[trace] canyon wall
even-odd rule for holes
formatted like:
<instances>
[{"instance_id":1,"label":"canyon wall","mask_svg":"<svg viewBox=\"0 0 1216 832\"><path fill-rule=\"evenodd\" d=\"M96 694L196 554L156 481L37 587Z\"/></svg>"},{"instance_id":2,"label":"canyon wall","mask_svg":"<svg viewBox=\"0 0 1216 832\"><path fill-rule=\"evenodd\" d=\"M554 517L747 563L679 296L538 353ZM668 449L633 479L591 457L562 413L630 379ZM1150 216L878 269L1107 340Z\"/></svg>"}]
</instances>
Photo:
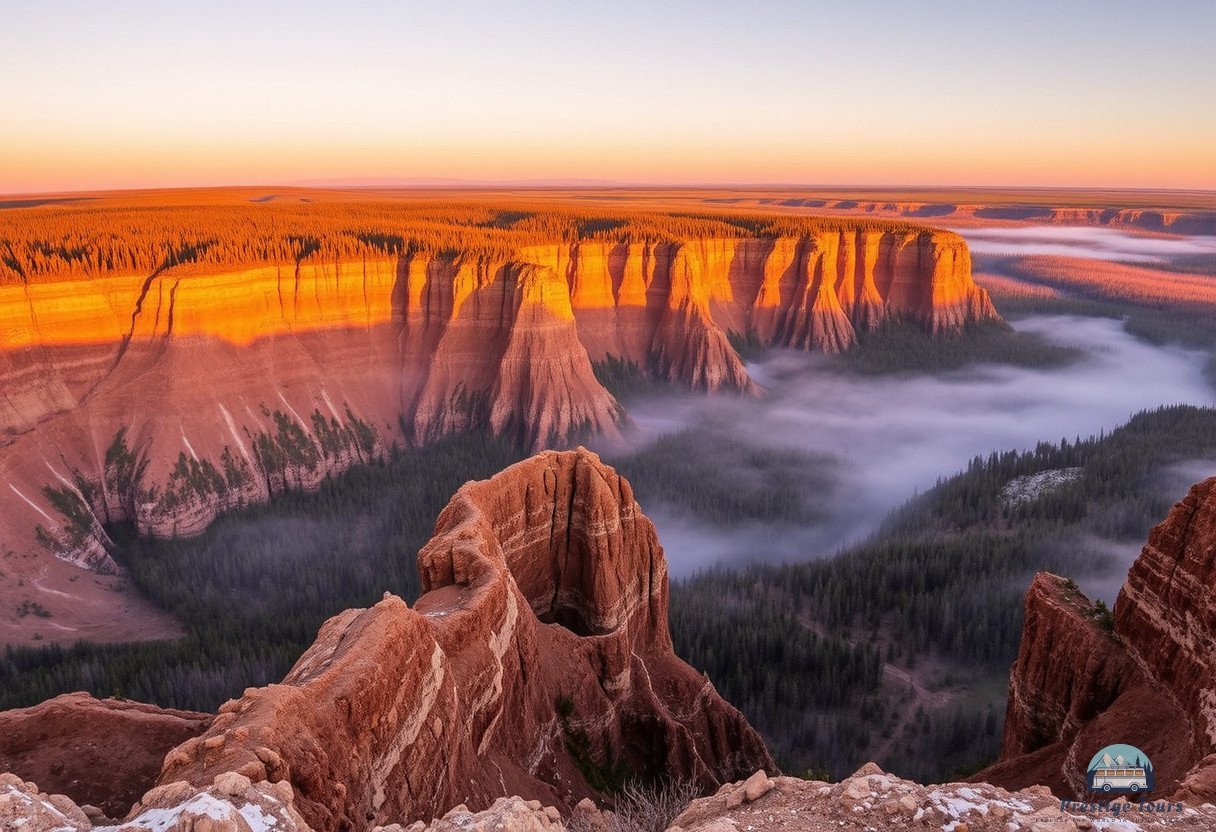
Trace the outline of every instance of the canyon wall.
<instances>
[{"instance_id":1,"label":"canyon wall","mask_svg":"<svg viewBox=\"0 0 1216 832\"><path fill-rule=\"evenodd\" d=\"M933 333L956 331L968 322L996 317L986 293L971 281L969 252L960 237L944 232L857 229L783 238L726 238L657 243L574 242L523 248L510 257L414 255L376 260L260 267L218 274L174 273L0 285L0 540L17 573L42 575L43 584L74 595L59 567L36 555L50 549L64 562L102 574L116 571L103 524L129 520L140 534L165 536L197 534L222 510L259 501L286 489L315 487L325 476L384 453L391 444L417 445L463 429L488 429L530 449L572 444L585 436L617 432L625 419L623 408L596 378L593 363L611 358L634 364L640 373L700 390L757 390L728 336L736 332L775 346L834 352L891 317L916 321ZM6 641L28 641L35 628L52 637L106 637L106 624L78 601L17 587L0 580L0 602L10 610L31 599L52 610L61 632L30 620L0 622ZM101 607L109 585L94 585Z\"/></svg>"},{"instance_id":2,"label":"canyon wall","mask_svg":"<svg viewBox=\"0 0 1216 832\"><path fill-rule=\"evenodd\" d=\"M1156 793L1198 802L1216 799L1216 478L1199 482L1153 531L1139 558L1134 562L1109 618L1064 580L1047 574L1037 575L1026 598L1024 634L1012 675L1000 761L976 777L1013 788L1043 782L1064 795L1084 792L1085 767L1094 753L1109 743L1124 742L1142 749L1155 764Z\"/></svg>"}]
</instances>

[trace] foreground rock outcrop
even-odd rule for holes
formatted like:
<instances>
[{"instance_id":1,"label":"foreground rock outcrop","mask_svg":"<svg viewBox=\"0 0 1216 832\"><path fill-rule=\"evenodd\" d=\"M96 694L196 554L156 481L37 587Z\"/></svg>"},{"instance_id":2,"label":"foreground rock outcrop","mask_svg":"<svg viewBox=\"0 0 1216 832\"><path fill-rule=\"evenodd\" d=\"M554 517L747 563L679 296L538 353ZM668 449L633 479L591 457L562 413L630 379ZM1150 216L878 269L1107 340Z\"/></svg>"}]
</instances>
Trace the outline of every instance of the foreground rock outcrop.
<instances>
[{"instance_id":1,"label":"foreground rock outcrop","mask_svg":"<svg viewBox=\"0 0 1216 832\"><path fill-rule=\"evenodd\" d=\"M1093 830L1140 832L1161 829L1204 832L1216 826L1216 806L1159 801L1085 804L1061 801L1042 786L1012 792L985 783L924 786L889 775L870 762L844 781L835 784L768 775L761 769L745 780L723 785L714 795L693 801L666 828L668 832L876 832L888 830L943 830L950 832L1087 832ZM125 822L93 826L82 810L65 797L40 794L34 784L0 774L0 828L33 832L106 830L110 832L272 832L314 832L294 807L293 793L287 783L253 783L241 776L228 773L203 790L180 782L153 789ZM365 826L368 832L643 832L664 827L661 810L626 820L585 802L566 817L554 807L512 796L499 798L480 812L461 805L430 821Z\"/></svg>"},{"instance_id":2,"label":"foreground rock outcrop","mask_svg":"<svg viewBox=\"0 0 1216 832\"><path fill-rule=\"evenodd\" d=\"M542 453L485 481L464 485L438 519L435 536L417 556L425 592L413 609L392 595L367 610L350 610L330 620L282 683L249 691L223 706L206 733L168 752L159 783L185 781L202 789L226 772L293 786L296 809L315 830L346 830L439 816L456 804L482 809L501 796L515 794L566 810L626 774L690 779L706 790L772 763L758 735L705 678L674 656L667 621L668 580L665 560L653 526L638 507L628 483L586 450Z\"/></svg>"},{"instance_id":3,"label":"foreground rock outcrop","mask_svg":"<svg viewBox=\"0 0 1216 832\"><path fill-rule=\"evenodd\" d=\"M1132 566L1109 619L1061 577L1038 574L1026 598L1023 638L1013 670L1000 760L977 777L1012 786L1034 782L1047 784L1063 794L1078 795L1085 789L1085 765L1101 747L1117 741L1143 748L1155 765L1157 793L1197 802L1216 798L1216 480L1199 482L1151 533L1147 544Z\"/></svg>"},{"instance_id":4,"label":"foreground rock outcrop","mask_svg":"<svg viewBox=\"0 0 1216 832\"><path fill-rule=\"evenodd\" d=\"M880 830L945 830L952 832L1075 832L1079 830L1109 829L1127 832L1156 829L1209 830L1216 824L1216 807L1159 803L1139 805L1117 802L1095 807L1065 804L1042 785L1012 792L986 783L922 785L883 773L874 763L868 763L852 776L836 784L781 777L761 780L763 774L746 782L724 786L716 795L694 801L675 821L668 832L736 832L740 830L795 832L876 832Z\"/></svg>"},{"instance_id":5,"label":"foreground rock outcrop","mask_svg":"<svg viewBox=\"0 0 1216 832\"><path fill-rule=\"evenodd\" d=\"M972 281L967 245L951 232L864 226L841 221L837 227L791 237L738 237L645 242L586 240L527 246L502 254L409 252L396 257L196 271L174 271L0 285L0 496L0 535L21 559L10 572L39 573L48 548L66 562L97 572L115 572L104 524L128 521L144 536L198 534L222 511L260 501L288 489L315 487L325 476L383 454L391 444L420 444L469 428L486 429L531 449L570 445L591 434L615 434L626 415L597 377L593 364L611 359L644 375L700 390L756 390L729 337L734 333L771 345L835 353L889 318L914 321L937 334L997 316L985 292ZM106 630L105 616L5 577L0 583L0 610L39 602L68 630L0 616L3 639L131 637ZM53 567L47 586L68 590Z\"/></svg>"},{"instance_id":6,"label":"foreground rock outcrop","mask_svg":"<svg viewBox=\"0 0 1216 832\"><path fill-rule=\"evenodd\" d=\"M213 715L165 709L141 703L111 699L99 700L83 692L58 696L31 708L0 711L0 772L14 772L54 793L69 793L78 803L96 806L110 817L121 817L154 782L168 751L204 731L211 721Z\"/></svg>"}]
</instances>

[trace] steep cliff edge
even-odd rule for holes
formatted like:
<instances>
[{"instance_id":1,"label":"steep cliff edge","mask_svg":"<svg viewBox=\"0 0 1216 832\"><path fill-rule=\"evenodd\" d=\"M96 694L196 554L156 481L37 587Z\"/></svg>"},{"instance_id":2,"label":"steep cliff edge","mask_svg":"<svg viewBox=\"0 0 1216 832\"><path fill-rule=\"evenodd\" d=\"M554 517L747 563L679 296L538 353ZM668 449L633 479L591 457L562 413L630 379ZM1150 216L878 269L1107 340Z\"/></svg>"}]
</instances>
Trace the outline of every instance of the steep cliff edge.
<instances>
[{"instance_id":1,"label":"steep cliff edge","mask_svg":"<svg viewBox=\"0 0 1216 832\"><path fill-rule=\"evenodd\" d=\"M1199 482L1152 532L1117 598L1112 619L1099 614L1092 603L1060 578L1046 574L1037 575L1027 595L1023 638L1012 674L1000 761L976 777L1013 788L1042 782L1067 795L1084 792L1084 768L1094 753L1107 744L1121 741L1143 749L1156 766L1156 794L1198 801L1216 798L1216 624L1216 480Z\"/></svg>"},{"instance_id":2,"label":"steep cliff edge","mask_svg":"<svg viewBox=\"0 0 1216 832\"><path fill-rule=\"evenodd\" d=\"M167 754L160 783L184 780L203 788L225 772L292 784L297 809L315 829L364 829L379 823L431 818L461 802L478 809L506 794L518 794L568 809L629 771L643 777L690 778L707 789L772 763L759 737L738 712L719 697L710 682L674 656L667 626L667 567L653 526L635 502L628 483L586 450L544 453L461 489L438 519L435 536L417 556L426 592L412 609L392 595L369 609L348 611L326 622L315 642L280 684L249 691L224 705L207 732Z\"/></svg>"},{"instance_id":3,"label":"steep cliff edge","mask_svg":"<svg viewBox=\"0 0 1216 832\"><path fill-rule=\"evenodd\" d=\"M163 536L197 534L225 509L260 501L286 489L313 487L328 475L382 454L391 443L420 444L469 428L487 429L534 450L618 430L625 412L595 376L594 363L614 356L653 377L702 390L756 390L729 337L734 332L782 347L839 352L888 317L912 320L937 333L996 315L985 292L972 282L967 247L954 233L843 225L796 236L699 238L684 241L624 242L596 239L521 247L508 254L404 252L400 256L261 266L229 272L188 271L0 285L0 479L0 533L18 555L50 548L64 561L98 572L113 572L104 524L129 520L140 534ZM54 609L56 622L68 627L97 625L53 597L31 599ZM6 641L27 641L36 622L0 621ZM32 600L0 583L0 599L9 610Z\"/></svg>"}]
</instances>

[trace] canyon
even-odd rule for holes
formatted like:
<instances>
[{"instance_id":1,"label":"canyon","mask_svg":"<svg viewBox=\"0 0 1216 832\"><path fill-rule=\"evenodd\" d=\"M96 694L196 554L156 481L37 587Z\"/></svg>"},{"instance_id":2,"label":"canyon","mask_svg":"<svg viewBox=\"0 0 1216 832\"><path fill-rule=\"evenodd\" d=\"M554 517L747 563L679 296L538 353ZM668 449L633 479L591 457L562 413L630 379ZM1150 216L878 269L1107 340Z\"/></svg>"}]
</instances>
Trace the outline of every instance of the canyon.
<instances>
[{"instance_id":1,"label":"canyon","mask_svg":"<svg viewBox=\"0 0 1216 832\"><path fill-rule=\"evenodd\" d=\"M890 829L1062 832L1095 829L1209 829L1216 820L1211 772L1211 572L1216 545L1216 477L1198 484L1156 529L1130 573L1110 623L1068 581L1042 573L1027 594L1025 638L1013 675L1002 760L969 781L924 786L887 774L871 762L838 783L780 776L756 733L701 675L675 657L667 628L667 570L655 529L636 504L630 485L592 453L582 450L540 454L457 491L417 559L427 590L412 609L395 597L335 616L281 684L249 689L211 716L167 712L145 705L67 697L0 717L3 724L56 738L39 749L40 784L29 779L32 763L17 758L14 772L0 774L0 822L29 832L156 829L160 832L297 832L359 829L380 832L630 830L627 803L609 787L618 764L638 776L690 783L701 795L656 826L672 832L721 832L741 828L795 832ZM1069 802L1078 793L1077 766L1113 737L1139 743L1157 764L1158 788L1151 801ZM111 714L94 759L124 755L106 770L122 774L86 791L109 808L85 804L72 739L89 743L99 714ZM134 738L142 737L142 757L166 751L158 772L129 766L126 756ZM176 747L170 734L148 735L151 719L188 736Z\"/></svg>"},{"instance_id":2,"label":"canyon","mask_svg":"<svg viewBox=\"0 0 1216 832\"><path fill-rule=\"evenodd\" d=\"M985 291L972 282L968 247L953 233L845 222L789 236L712 236L663 241L589 239L517 246L508 253L416 251L329 261L322 257L228 269L166 260L166 267L144 275L116 273L31 279L0 286L0 508L7 576L0 585L4 609L45 609L53 623L29 615L0 621L5 640L138 638L139 621L158 617L104 576L118 573L107 528L128 522L137 534L168 537L197 534L225 510L266 500L288 489L316 487L325 477L398 447L416 446L469 429L487 430L527 449L562 447L596 434L615 435L628 420L622 404L596 378L595 365L612 359L647 377L697 390L760 393L730 338L749 337L764 345L827 352L841 352L887 320L909 320L942 335L997 316ZM80 582L79 567L94 573Z\"/></svg>"}]
</instances>

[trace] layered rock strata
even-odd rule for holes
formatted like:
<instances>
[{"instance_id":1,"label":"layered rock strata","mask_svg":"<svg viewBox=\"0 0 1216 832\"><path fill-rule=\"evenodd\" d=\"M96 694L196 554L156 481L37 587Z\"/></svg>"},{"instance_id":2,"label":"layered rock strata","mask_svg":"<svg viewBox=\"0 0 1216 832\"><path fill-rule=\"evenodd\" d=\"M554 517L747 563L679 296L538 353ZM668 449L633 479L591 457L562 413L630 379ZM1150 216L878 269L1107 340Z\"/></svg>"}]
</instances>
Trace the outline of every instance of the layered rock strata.
<instances>
[{"instance_id":1,"label":"layered rock strata","mask_svg":"<svg viewBox=\"0 0 1216 832\"><path fill-rule=\"evenodd\" d=\"M258 781L290 782L296 808L314 829L345 830L440 816L456 803L482 809L502 795L516 794L567 810L623 776L687 778L707 790L772 762L756 732L704 677L674 656L667 623L668 584L665 560L653 526L641 512L627 483L589 451L547 452L461 489L438 519L435 536L418 555L425 592L413 609L392 595L369 609L348 611L326 622L316 642L280 684L253 690L223 706L207 732L168 753L159 781L205 787L227 771Z\"/></svg>"},{"instance_id":2,"label":"layered rock strata","mask_svg":"<svg viewBox=\"0 0 1216 832\"><path fill-rule=\"evenodd\" d=\"M1109 619L1063 579L1047 574L1037 575L1026 598L1023 639L1013 668L1000 761L977 777L1013 786L1028 782L1045 783L1065 794L1080 795L1085 789L1085 765L1104 746L1119 741L1140 747L1153 761L1158 794L1205 802L1216 798L1216 522L1216 477L1195 485L1151 533L1147 544L1132 566Z\"/></svg>"},{"instance_id":3,"label":"layered rock strata","mask_svg":"<svg viewBox=\"0 0 1216 832\"><path fill-rule=\"evenodd\" d=\"M286 489L315 487L325 476L382 454L392 443L419 444L470 428L487 429L532 449L572 444L584 436L617 432L625 413L596 377L594 363L614 359L648 376L703 390L756 390L730 339L732 333L777 346L832 352L847 349L861 333L891 318L913 320L936 334L996 316L987 294L971 281L969 250L954 233L861 228L786 238L731 238L642 243L582 241L528 247L502 257L421 254L378 260L259 267L218 274L159 273L0 286L0 538L17 555L50 550L66 562L102 573L116 571L104 525L128 521L142 535L173 536L199 533L223 510L260 501ZM6 580L0 586L4 609L40 602L67 628L98 623L50 592L20 592ZM32 639L34 622L2 621L6 642ZM40 636L59 637L59 630L42 626ZM36 558L21 573L43 568Z\"/></svg>"}]
</instances>

